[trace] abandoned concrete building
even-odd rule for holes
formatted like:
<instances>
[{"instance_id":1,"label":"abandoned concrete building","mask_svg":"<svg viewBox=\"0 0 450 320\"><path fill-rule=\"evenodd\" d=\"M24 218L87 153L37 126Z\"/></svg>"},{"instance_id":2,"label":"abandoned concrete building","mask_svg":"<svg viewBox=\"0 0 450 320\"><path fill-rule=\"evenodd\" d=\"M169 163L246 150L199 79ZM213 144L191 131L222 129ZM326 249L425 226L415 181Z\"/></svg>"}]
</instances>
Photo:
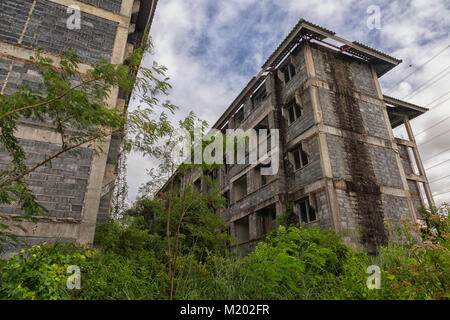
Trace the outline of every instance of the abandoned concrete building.
<instances>
[{"instance_id":1,"label":"abandoned concrete building","mask_svg":"<svg viewBox=\"0 0 450 320\"><path fill-rule=\"evenodd\" d=\"M28 62L30 56L34 56L37 48L43 48L45 54L57 62L60 54L70 48L81 58L80 71L84 72L89 69L91 64L101 59L105 59L115 64L120 64L140 41L151 24L158 0L77 0L1 0L0 5L0 89L2 94L9 95L18 87L22 85L36 86L41 80L33 64ZM48 210L47 217L38 217L37 224L29 222L23 224L28 233L17 230L19 236L23 237L30 243L61 241L72 242L80 244L92 243L97 222L106 220L109 215L110 205L114 183L117 173L117 156L121 143L121 135L113 135L102 146L104 152L95 157L91 148L82 148L80 155L64 155L54 161L51 167L42 167L30 175L26 179L37 198ZM36 163L61 149L60 137L47 124L22 121L17 134L31 159ZM129 93L115 89L107 102L110 107L123 107L129 98ZM21 214L20 208L15 206L0 207L0 216L7 217ZM68 18L75 13L69 6L79 9L80 25L74 28L68 27ZM10 160L4 152L0 152L0 169L7 170Z\"/></svg>"},{"instance_id":2,"label":"abandoned concrete building","mask_svg":"<svg viewBox=\"0 0 450 320\"><path fill-rule=\"evenodd\" d=\"M417 220L417 208L427 203L434 203L409 121L425 113L427 109L383 95L378 79L399 64L401 61L357 42L351 42L337 36L333 32L301 19L294 28L263 65L259 74L254 77L220 117L213 127L225 133L226 129L276 128L280 130L279 169L277 175L265 176L260 174L261 164L228 164L215 173L227 200L226 208L217 213L227 222L231 236L237 239L237 246L246 250L256 241L276 227L276 217L285 213L291 207L297 222L326 229L331 228L342 234L348 244L364 246L368 251L374 251L378 245L386 243L388 236L383 220L388 217L397 220L404 216ZM408 140L396 138L392 130L401 125L405 126L409 136Z\"/></svg>"}]
</instances>

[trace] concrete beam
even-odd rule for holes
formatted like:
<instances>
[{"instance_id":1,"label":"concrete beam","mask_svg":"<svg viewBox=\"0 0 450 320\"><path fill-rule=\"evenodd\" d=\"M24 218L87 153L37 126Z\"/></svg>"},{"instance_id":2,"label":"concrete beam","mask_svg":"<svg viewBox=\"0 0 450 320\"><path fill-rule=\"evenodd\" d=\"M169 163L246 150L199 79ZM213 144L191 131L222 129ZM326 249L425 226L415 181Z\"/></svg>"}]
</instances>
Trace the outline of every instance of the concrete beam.
<instances>
[{"instance_id":1,"label":"concrete beam","mask_svg":"<svg viewBox=\"0 0 450 320\"><path fill-rule=\"evenodd\" d=\"M64 238L77 239L78 234L79 221L77 219L63 218L36 217L36 223L28 221L21 221L20 225L26 229L27 233L18 228L12 227L19 222L10 221L13 215L4 215L0 214L0 216L5 224L9 225L17 236L48 238Z\"/></svg>"},{"instance_id":2,"label":"concrete beam","mask_svg":"<svg viewBox=\"0 0 450 320\"><path fill-rule=\"evenodd\" d=\"M68 7L74 5L79 7L82 12L97 16L111 21L119 23L119 27L128 28L129 21L131 17L133 2L133 0L123 0L122 3L121 13L119 14L85 3L79 1L71 0L46 0L54 3Z\"/></svg>"},{"instance_id":3,"label":"concrete beam","mask_svg":"<svg viewBox=\"0 0 450 320\"><path fill-rule=\"evenodd\" d=\"M331 181L333 177L332 173L331 160L329 154L327 141L325 135L321 133L319 127L319 136L318 140L320 160L323 176L327 179L326 186L328 206L331 217L332 225L336 232L342 231L342 225L340 219L339 208L336 191ZM310 86L311 101L313 110L315 125L320 126L323 122L323 116L318 93L318 88L314 86ZM316 75L312 52L310 45L306 42L304 51L307 73L309 79L314 79Z\"/></svg>"},{"instance_id":4,"label":"concrete beam","mask_svg":"<svg viewBox=\"0 0 450 320\"><path fill-rule=\"evenodd\" d=\"M415 159L419 170L422 181L424 185L425 192L428 202L430 206L435 206L434 198L433 198L426 174L426 172L421 159L420 154L417 147L415 137L412 130L409 119L406 115L404 118L404 122L408 137L415 145L412 148Z\"/></svg>"},{"instance_id":5,"label":"concrete beam","mask_svg":"<svg viewBox=\"0 0 450 320\"><path fill-rule=\"evenodd\" d=\"M387 107L384 100L381 88L379 81L378 76L373 66L371 66L372 75L375 84L379 99L383 100L383 114L385 119L385 123L387 124L389 136L392 144L392 149L394 150L396 158L397 166L399 170L404 190L408 193L407 199L408 205L410 211L411 219L415 222L417 219L413 202L410 195L409 188L405 172L400 155L393 132L392 128L387 111Z\"/></svg>"}]
</instances>

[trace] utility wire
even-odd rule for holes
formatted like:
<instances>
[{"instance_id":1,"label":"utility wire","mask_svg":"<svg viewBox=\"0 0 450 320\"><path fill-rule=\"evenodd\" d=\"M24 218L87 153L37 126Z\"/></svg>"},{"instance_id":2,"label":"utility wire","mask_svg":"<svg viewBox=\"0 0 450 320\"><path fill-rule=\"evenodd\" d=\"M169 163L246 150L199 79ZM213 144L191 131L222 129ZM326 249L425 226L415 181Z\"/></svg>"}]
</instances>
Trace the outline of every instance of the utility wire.
<instances>
[{"instance_id":1,"label":"utility wire","mask_svg":"<svg viewBox=\"0 0 450 320\"><path fill-rule=\"evenodd\" d=\"M431 86L438 82L449 74L447 71L450 67L449 65L447 68L441 71L433 76L428 80L418 87L411 93L403 98L403 100L406 99L410 99ZM444 72L446 72L442 75L440 75Z\"/></svg>"},{"instance_id":2,"label":"utility wire","mask_svg":"<svg viewBox=\"0 0 450 320\"><path fill-rule=\"evenodd\" d=\"M420 144L418 144L418 146L426 144L434 140L439 137L440 137L449 132L450 132L450 129L446 131L433 137L430 139Z\"/></svg>"},{"instance_id":3,"label":"utility wire","mask_svg":"<svg viewBox=\"0 0 450 320\"><path fill-rule=\"evenodd\" d=\"M434 197L448 193L450 193L450 190L447 191L435 194L433 194L433 198Z\"/></svg>"},{"instance_id":4,"label":"utility wire","mask_svg":"<svg viewBox=\"0 0 450 320\"><path fill-rule=\"evenodd\" d=\"M427 168L425 168L425 170L429 170L439 166L445 163L450 161L450 158L437 164Z\"/></svg>"},{"instance_id":5,"label":"utility wire","mask_svg":"<svg viewBox=\"0 0 450 320\"><path fill-rule=\"evenodd\" d=\"M435 102L439 100L443 97L450 93L450 91L447 92L437 98L426 105L427 108L431 108L429 107Z\"/></svg>"},{"instance_id":6,"label":"utility wire","mask_svg":"<svg viewBox=\"0 0 450 320\"><path fill-rule=\"evenodd\" d=\"M444 122L449 119L450 119L450 116L446 117L448 118L443 119L437 123L436 123L430 127L427 128L415 134L416 138L419 134L420 135L426 131L427 131L434 128L435 127L443 122Z\"/></svg>"},{"instance_id":7,"label":"utility wire","mask_svg":"<svg viewBox=\"0 0 450 320\"><path fill-rule=\"evenodd\" d=\"M427 161L435 157L448 151L450 151L450 148L444 150L440 152L439 152L428 158L423 160L423 162Z\"/></svg>"},{"instance_id":8,"label":"utility wire","mask_svg":"<svg viewBox=\"0 0 450 320\"><path fill-rule=\"evenodd\" d=\"M450 175L448 175L443 177L430 181L429 180L429 184L442 180L447 178L450 177Z\"/></svg>"},{"instance_id":9,"label":"utility wire","mask_svg":"<svg viewBox=\"0 0 450 320\"><path fill-rule=\"evenodd\" d=\"M450 100L450 97L440 103L433 106L429 107L430 111L432 109L434 109L439 106L446 102L446 101Z\"/></svg>"},{"instance_id":10,"label":"utility wire","mask_svg":"<svg viewBox=\"0 0 450 320\"><path fill-rule=\"evenodd\" d=\"M433 128L437 125L443 122L449 118L450 118L450 116L446 118L435 124L431 127L429 127L423 130L416 134L414 135L417 136L423 133L428 130ZM433 106L429 107L429 111L430 110L434 109L433 110L439 106L443 104L447 101L450 100L450 97L440 103ZM436 99L435 100L436 102Z\"/></svg>"},{"instance_id":11,"label":"utility wire","mask_svg":"<svg viewBox=\"0 0 450 320\"><path fill-rule=\"evenodd\" d=\"M405 80L407 79L413 74L423 68L423 66L424 66L433 60L438 56L441 54L450 47L450 44L449 44L435 55L417 68L408 75L399 81L391 87L392 88L387 89L386 93L389 92L396 87Z\"/></svg>"},{"instance_id":12,"label":"utility wire","mask_svg":"<svg viewBox=\"0 0 450 320\"><path fill-rule=\"evenodd\" d=\"M449 119L450 119L450 116L449 116L444 119L434 124L434 125L423 130L418 133L415 134L416 137L421 134L427 131L428 130L433 128Z\"/></svg>"}]
</instances>

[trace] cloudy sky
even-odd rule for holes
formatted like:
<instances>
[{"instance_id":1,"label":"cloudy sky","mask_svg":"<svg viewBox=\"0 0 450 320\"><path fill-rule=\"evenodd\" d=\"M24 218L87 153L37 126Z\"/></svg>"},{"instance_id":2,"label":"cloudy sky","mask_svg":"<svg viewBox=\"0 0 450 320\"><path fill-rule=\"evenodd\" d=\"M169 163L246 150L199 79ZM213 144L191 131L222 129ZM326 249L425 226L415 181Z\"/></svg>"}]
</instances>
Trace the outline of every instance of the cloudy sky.
<instances>
[{"instance_id":1,"label":"cloudy sky","mask_svg":"<svg viewBox=\"0 0 450 320\"><path fill-rule=\"evenodd\" d=\"M185 117L191 110L212 125L226 109L251 78L258 73L262 64L301 18L334 31L341 37L351 41L356 40L404 61L380 79L384 93L431 109L428 113L412 121L413 129L416 133L423 161L437 202L450 201L450 193L442 193L450 190L450 173L450 46L450 0L379 1L337 0L159 0L151 31L154 45L154 54L145 58L144 64L151 65L154 60L168 68L168 76L173 87L168 98L180 108L177 118ZM139 186L148 180L144 169L151 167L151 161L133 153L128 158L129 201L133 202L137 195ZM373 21L371 6L378 6L380 10L380 29L367 27L367 20ZM396 135L400 137L406 134L398 129Z\"/></svg>"}]
</instances>

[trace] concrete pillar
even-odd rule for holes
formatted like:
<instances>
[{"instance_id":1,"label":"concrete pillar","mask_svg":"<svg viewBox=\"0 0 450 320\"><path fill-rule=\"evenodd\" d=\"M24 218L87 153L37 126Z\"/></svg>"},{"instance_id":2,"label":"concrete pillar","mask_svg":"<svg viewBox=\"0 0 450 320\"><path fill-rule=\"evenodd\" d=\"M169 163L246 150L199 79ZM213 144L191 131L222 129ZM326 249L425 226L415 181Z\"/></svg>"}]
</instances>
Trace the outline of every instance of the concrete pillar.
<instances>
[{"instance_id":1,"label":"concrete pillar","mask_svg":"<svg viewBox=\"0 0 450 320\"><path fill-rule=\"evenodd\" d=\"M258 239L258 235L257 214L255 213L253 213L248 216L249 220L249 230L250 240L253 240Z\"/></svg>"},{"instance_id":2,"label":"concrete pillar","mask_svg":"<svg viewBox=\"0 0 450 320\"><path fill-rule=\"evenodd\" d=\"M407 133L410 141L414 142L414 147L412 147L413 152L419 171L420 175L427 181L423 183L425 191L429 206L435 206L435 204L430 187L428 181L426 174L426 172L421 159L411 125L409 119L406 115L404 118L404 122Z\"/></svg>"}]
</instances>

